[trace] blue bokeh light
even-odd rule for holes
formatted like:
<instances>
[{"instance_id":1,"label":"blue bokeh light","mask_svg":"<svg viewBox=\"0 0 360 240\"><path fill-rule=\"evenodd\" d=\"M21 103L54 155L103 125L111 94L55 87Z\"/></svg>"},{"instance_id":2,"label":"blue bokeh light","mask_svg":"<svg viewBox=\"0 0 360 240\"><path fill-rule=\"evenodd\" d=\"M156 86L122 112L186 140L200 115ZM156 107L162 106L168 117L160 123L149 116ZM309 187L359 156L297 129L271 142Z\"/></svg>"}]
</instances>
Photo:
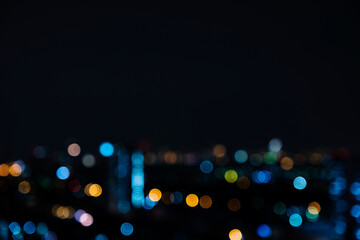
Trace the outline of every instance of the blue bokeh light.
<instances>
[{"instance_id":1,"label":"blue bokeh light","mask_svg":"<svg viewBox=\"0 0 360 240\"><path fill-rule=\"evenodd\" d=\"M360 217L360 205L357 204L353 206L350 211L351 217L352 215L355 219L356 218Z\"/></svg>"},{"instance_id":2,"label":"blue bokeh light","mask_svg":"<svg viewBox=\"0 0 360 240\"><path fill-rule=\"evenodd\" d=\"M24 236L20 233L16 234L13 234L12 236L13 240L23 240L24 238Z\"/></svg>"},{"instance_id":3,"label":"blue bokeh light","mask_svg":"<svg viewBox=\"0 0 360 240\"><path fill-rule=\"evenodd\" d=\"M211 162L207 160L206 160L202 162L201 161L200 168L200 169L203 173L208 174L212 172L213 170L213 166L212 162Z\"/></svg>"},{"instance_id":4,"label":"blue bokeh light","mask_svg":"<svg viewBox=\"0 0 360 240\"><path fill-rule=\"evenodd\" d=\"M150 196L146 196L143 200L143 201L142 205L144 209L149 210L150 210L158 203L154 201L153 201L148 197Z\"/></svg>"},{"instance_id":5,"label":"blue bokeh light","mask_svg":"<svg viewBox=\"0 0 360 240\"><path fill-rule=\"evenodd\" d=\"M126 178L124 177L128 176L128 167L129 166L119 165L114 169L114 175L119 178Z\"/></svg>"},{"instance_id":6,"label":"blue bokeh light","mask_svg":"<svg viewBox=\"0 0 360 240\"><path fill-rule=\"evenodd\" d=\"M295 213L296 214L292 214L289 219L289 222L291 226L296 227L297 227L301 226L302 222L303 221L301 216L299 214Z\"/></svg>"},{"instance_id":7,"label":"blue bokeh light","mask_svg":"<svg viewBox=\"0 0 360 240\"><path fill-rule=\"evenodd\" d=\"M244 150L238 150L237 152L236 150L234 157L235 157L235 161L239 163L243 163L247 161L248 159L248 155L246 151Z\"/></svg>"},{"instance_id":8,"label":"blue bokeh light","mask_svg":"<svg viewBox=\"0 0 360 240\"><path fill-rule=\"evenodd\" d=\"M54 232L50 231L46 233L44 237L44 240L57 240L57 236Z\"/></svg>"},{"instance_id":9,"label":"blue bokeh light","mask_svg":"<svg viewBox=\"0 0 360 240\"><path fill-rule=\"evenodd\" d=\"M357 228L355 231L355 235L356 239L360 239L360 228Z\"/></svg>"},{"instance_id":10,"label":"blue bokeh light","mask_svg":"<svg viewBox=\"0 0 360 240\"><path fill-rule=\"evenodd\" d=\"M329 189L328 190L330 194L335 196L338 195L342 194L343 192L346 188L347 182L345 178L343 177L336 177L333 182L329 185ZM351 189L350 190L351 192Z\"/></svg>"},{"instance_id":11,"label":"blue bokeh light","mask_svg":"<svg viewBox=\"0 0 360 240\"><path fill-rule=\"evenodd\" d=\"M286 211L287 216L289 217L294 214L296 214L294 213L300 214L300 209L298 207L294 206L290 206Z\"/></svg>"},{"instance_id":12,"label":"blue bokeh light","mask_svg":"<svg viewBox=\"0 0 360 240\"><path fill-rule=\"evenodd\" d=\"M35 224L31 221L27 221L24 225L23 228L26 234L31 234L35 233L36 229L36 228Z\"/></svg>"},{"instance_id":13,"label":"blue bokeh light","mask_svg":"<svg viewBox=\"0 0 360 240\"><path fill-rule=\"evenodd\" d=\"M170 197L171 201L175 204L176 204L176 205L181 203L183 200L183 194L181 192L177 191L173 193L172 193Z\"/></svg>"},{"instance_id":14,"label":"blue bokeh light","mask_svg":"<svg viewBox=\"0 0 360 240\"><path fill-rule=\"evenodd\" d=\"M120 212L124 214L128 213L131 209L131 207L130 202L122 200L121 199L118 203L118 208Z\"/></svg>"},{"instance_id":15,"label":"blue bokeh light","mask_svg":"<svg viewBox=\"0 0 360 240\"><path fill-rule=\"evenodd\" d=\"M100 145L99 150L101 155L105 157L109 157L113 155L114 151L114 146L109 142L104 142Z\"/></svg>"},{"instance_id":16,"label":"blue bokeh light","mask_svg":"<svg viewBox=\"0 0 360 240\"><path fill-rule=\"evenodd\" d=\"M13 222L9 224L9 230L15 235L20 233L21 229L20 225L16 222Z\"/></svg>"},{"instance_id":17,"label":"blue bokeh light","mask_svg":"<svg viewBox=\"0 0 360 240\"><path fill-rule=\"evenodd\" d=\"M130 223L126 222L122 224L120 228L121 233L126 236L130 236L133 232L133 227Z\"/></svg>"},{"instance_id":18,"label":"blue bokeh light","mask_svg":"<svg viewBox=\"0 0 360 240\"><path fill-rule=\"evenodd\" d=\"M344 221L337 221L335 224L335 229L334 227L335 233L336 233L340 235L344 234L346 232L347 226L346 222Z\"/></svg>"},{"instance_id":19,"label":"blue bokeh light","mask_svg":"<svg viewBox=\"0 0 360 240\"><path fill-rule=\"evenodd\" d=\"M307 182L305 178L301 176L299 176L295 178L293 182L294 187L299 190L301 190L305 189L306 185L307 187Z\"/></svg>"},{"instance_id":20,"label":"blue bokeh light","mask_svg":"<svg viewBox=\"0 0 360 240\"><path fill-rule=\"evenodd\" d=\"M61 180L65 180L70 176L70 172L68 168L64 166L60 167L59 167L56 172L57 177Z\"/></svg>"},{"instance_id":21,"label":"blue bokeh light","mask_svg":"<svg viewBox=\"0 0 360 240\"><path fill-rule=\"evenodd\" d=\"M143 165L144 161L144 157L142 152L134 152L131 157L131 163L132 167L131 174L131 185L132 189L131 198L132 205L137 208L141 207L143 202L144 194L144 185L145 181L144 177L144 167Z\"/></svg>"},{"instance_id":22,"label":"blue bokeh light","mask_svg":"<svg viewBox=\"0 0 360 240\"><path fill-rule=\"evenodd\" d=\"M48 231L48 227L46 223L41 222L37 224L37 230L36 228L37 233L41 235L45 235Z\"/></svg>"},{"instance_id":23,"label":"blue bokeh light","mask_svg":"<svg viewBox=\"0 0 360 240\"><path fill-rule=\"evenodd\" d=\"M353 182L350 187L350 191L353 195L357 196L360 195L360 183L358 182Z\"/></svg>"},{"instance_id":24,"label":"blue bokeh light","mask_svg":"<svg viewBox=\"0 0 360 240\"><path fill-rule=\"evenodd\" d=\"M252 176L253 181L256 183L261 184L265 184L270 182L271 180L271 174L270 172L266 170L261 170L263 171L255 171Z\"/></svg>"},{"instance_id":25,"label":"blue bokeh light","mask_svg":"<svg viewBox=\"0 0 360 240\"><path fill-rule=\"evenodd\" d=\"M271 228L266 224L261 224L263 225L258 226L257 230L257 234L261 237L263 238L267 238L271 236L272 232Z\"/></svg>"},{"instance_id":26,"label":"blue bokeh light","mask_svg":"<svg viewBox=\"0 0 360 240\"><path fill-rule=\"evenodd\" d=\"M98 234L95 238L95 240L108 240L108 237L104 234Z\"/></svg>"}]
</instances>

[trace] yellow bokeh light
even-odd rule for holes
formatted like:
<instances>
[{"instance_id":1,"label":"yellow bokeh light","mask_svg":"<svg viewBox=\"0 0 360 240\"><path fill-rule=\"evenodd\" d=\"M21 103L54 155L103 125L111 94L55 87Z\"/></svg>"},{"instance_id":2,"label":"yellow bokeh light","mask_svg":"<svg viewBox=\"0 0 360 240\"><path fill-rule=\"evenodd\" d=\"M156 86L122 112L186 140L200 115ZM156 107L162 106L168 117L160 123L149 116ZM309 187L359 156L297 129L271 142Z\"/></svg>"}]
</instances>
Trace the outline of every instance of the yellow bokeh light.
<instances>
[{"instance_id":1,"label":"yellow bokeh light","mask_svg":"<svg viewBox=\"0 0 360 240\"><path fill-rule=\"evenodd\" d=\"M59 207L57 211L57 215L59 218L64 219L69 218L70 214L69 208L64 206L60 206L62 207Z\"/></svg>"},{"instance_id":2,"label":"yellow bokeh light","mask_svg":"<svg viewBox=\"0 0 360 240\"><path fill-rule=\"evenodd\" d=\"M64 210L63 212L64 207L63 206L59 206L56 211L56 214L55 215L60 218L62 217Z\"/></svg>"},{"instance_id":3,"label":"yellow bokeh light","mask_svg":"<svg viewBox=\"0 0 360 240\"><path fill-rule=\"evenodd\" d=\"M9 169L9 172L11 176L16 177L20 176L22 172L22 169L20 165L16 163L15 163L11 165Z\"/></svg>"},{"instance_id":4,"label":"yellow bokeh light","mask_svg":"<svg viewBox=\"0 0 360 240\"><path fill-rule=\"evenodd\" d=\"M91 188L92 183L90 183L86 185L84 189L84 191L87 196L91 196L89 192L90 186Z\"/></svg>"},{"instance_id":5,"label":"yellow bokeh light","mask_svg":"<svg viewBox=\"0 0 360 240\"><path fill-rule=\"evenodd\" d=\"M69 206L62 206L57 204L52 207L52 214L57 217L62 219L66 219L73 218L74 216L75 211L73 207Z\"/></svg>"},{"instance_id":6,"label":"yellow bokeh light","mask_svg":"<svg viewBox=\"0 0 360 240\"><path fill-rule=\"evenodd\" d=\"M206 196L202 196L200 199L200 206L205 209L207 209L211 207L212 205L212 200L210 196L204 195Z\"/></svg>"},{"instance_id":7,"label":"yellow bokeh light","mask_svg":"<svg viewBox=\"0 0 360 240\"><path fill-rule=\"evenodd\" d=\"M29 182L27 181L23 181L19 183L18 188L19 192L23 194L26 194L30 192L31 188L31 186Z\"/></svg>"},{"instance_id":8,"label":"yellow bokeh light","mask_svg":"<svg viewBox=\"0 0 360 240\"><path fill-rule=\"evenodd\" d=\"M102 193L102 189L100 185L98 184L91 184L88 190L90 196L95 197L99 197Z\"/></svg>"},{"instance_id":9,"label":"yellow bokeh light","mask_svg":"<svg viewBox=\"0 0 360 240\"><path fill-rule=\"evenodd\" d=\"M235 198L231 199L228 202L228 207L230 211L235 212L239 211L240 207L241 209L241 204L239 200Z\"/></svg>"},{"instance_id":10,"label":"yellow bokeh light","mask_svg":"<svg viewBox=\"0 0 360 240\"><path fill-rule=\"evenodd\" d=\"M237 182L238 187L241 189L248 189L250 186L250 182L249 178L248 178L244 176L243 176L239 178Z\"/></svg>"},{"instance_id":11,"label":"yellow bokeh light","mask_svg":"<svg viewBox=\"0 0 360 240\"><path fill-rule=\"evenodd\" d=\"M313 214L317 214L321 211L321 207L319 203L315 202L311 202L308 206L308 209L309 213Z\"/></svg>"},{"instance_id":12,"label":"yellow bokeh light","mask_svg":"<svg viewBox=\"0 0 360 240\"><path fill-rule=\"evenodd\" d=\"M310 214L315 215L319 214L319 212L317 208L313 206L309 206L308 209L307 209Z\"/></svg>"},{"instance_id":13,"label":"yellow bokeh light","mask_svg":"<svg viewBox=\"0 0 360 240\"><path fill-rule=\"evenodd\" d=\"M199 200L197 196L198 195L193 194L189 194L186 198L186 202L189 207L194 207L198 205L199 201Z\"/></svg>"},{"instance_id":14,"label":"yellow bokeh light","mask_svg":"<svg viewBox=\"0 0 360 240\"><path fill-rule=\"evenodd\" d=\"M235 170L228 170L226 171L224 176L226 181L230 183L233 183L237 181L238 177L238 175Z\"/></svg>"},{"instance_id":15,"label":"yellow bokeh light","mask_svg":"<svg viewBox=\"0 0 360 240\"><path fill-rule=\"evenodd\" d=\"M6 164L1 164L0 167L0 176L5 177L9 175L9 166Z\"/></svg>"},{"instance_id":16,"label":"yellow bokeh light","mask_svg":"<svg viewBox=\"0 0 360 240\"><path fill-rule=\"evenodd\" d=\"M75 157L79 155L81 151L81 150L80 146L76 143L73 143L69 145L67 150L69 155Z\"/></svg>"},{"instance_id":17,"label":"yellow bokeh light","mask_svg":"<svg viewBox=\"0 0 360 240\"><path fill-rule=\"evenodd\" d=\"M289 170L293 168L294 163L292 159L288 157L283 157L280 162L280 164L281 168L285 170Z\"/></svg>"},{"instance_id":18,"label":"yellow bokeh light","mask_svg":"<svg viewBox=\"0 0 360 240\"><path fill-rule=\"evenodd\" d=\"M149 197L151 201L157 202L161 199L162 195L161 191L159 189L155 188L153 189L151 189L149 193Z\"/></svg>"},{"instance_id":19,"label":"yellow bokeh light","mask_svg":"<svg viewBox=\"0 0 360 240\"><path fill-rule=\"evenodd\" d=\"M242 239L242 235L241 231L237 229L234 229L229 232L229 236L230 240L240 240Z\"/></svg>"},{"instance_id":20,"label":"yellow bokeh light","mask_svg":"<svg viewBox=\"0 0 360 240\"><path fill-rule=\"evenodd\" d=\"M57 211L60 206L60 205L57 204L53 206L51 211L53 216L57 216Z\"/></svg>"}]
</instances>

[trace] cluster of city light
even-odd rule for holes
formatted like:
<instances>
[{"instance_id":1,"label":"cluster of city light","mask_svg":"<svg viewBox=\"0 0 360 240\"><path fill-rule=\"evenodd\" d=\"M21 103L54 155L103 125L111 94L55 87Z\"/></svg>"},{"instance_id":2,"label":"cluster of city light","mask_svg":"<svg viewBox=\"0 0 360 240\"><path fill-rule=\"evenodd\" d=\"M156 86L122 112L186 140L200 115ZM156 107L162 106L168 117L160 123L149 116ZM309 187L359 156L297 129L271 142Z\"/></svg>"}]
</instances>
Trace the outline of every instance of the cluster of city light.
<instances>
[{"instance_id":1,"label":"cluster of city light","mask_svg":"<svg viewBox=\"0 0 360 240\"><path fill-rule=\"evenodd\" d=\"M21 165L23 165L19 162L21 161L17 161L9 164L4 163L0 165L0 177L6 177L9 175L11 175L13 177L19 177L22 173L24 169L23 168Z\"/></svg>"},{"instance_id":2,"label":"cluster of city light","mask_svg":"<svg viewBox=\"0 0 360 240\"><path fill-rule=\"evenodd\" d=\"M49 231L47 224L43 222L39 222L37 225L33 222L31 221L26 221L21 229L21 225L17 222L11 222L7 227L10 231L12 234L12 238L15 239L24 239L28 238L28 237L23 236L25 235L23 234L30 235L29 238L31 238L33 238L35 233L39 235L42 239L51 240L56 240L57 238L55 233L51 231ZM1 222L0 224L0 228L4 227L1 225L6 225L6 222ZM5 234L1 239L5 239L7 234Z\"/></svg>"},{"instance_id":3,"label":"cluster of city light","mask_svg":"<svg viewBox=\"0 0 360 240\"><path fill-rule=\"evenodd\" d=\"M285 178L292 181L293 187L298 190L304 190L308 184L308 179L312 179L307 172L298 170L295 166L299 166L305 163L308 158L311 164L316 166L326 162L326 156L316 152L308 155L298 154L289 156L281 150L282 142L278 139L272 139L268 146L268 152L250 153L240 149L235 152L233 156L238 168L232 164L231 169L225 166L229 161L226 146L219 144L212 149L212 156L208 156L202 161L193 154L185 155L172 151L161 152L161 159L167 164L173 164L187 161L191 165L197 164L203 174L204 179L209 178L208 174L213 174L218 178L230 183L235 183L242 190L249 189L251 181L257 184L264 184L272 182L278 175L275 169L279 169ZM153 164L156 158L154 153L144 153L137 151L131 155L131 164L127 173L119 168L114 169L114 175L119 179L125 177L131 170L131 200L134 207L142 206L145 210L150 210L161 201L166 205L179 204L185 199L180 191L172 192L162 192L157 188L152 188L144 198L144 168L143 164L147 162ZM274 213L278 215L287 214L290 225L294 227L300 227L306 219L310 222L318 221L321 208L319 203L315 202L310 203L307 208L291 206L287 208L283 202L277 202L273 207ZM84 226L90 226L93 222L93 216L83 210L75 211L72 207L55 205L52 210L53 215L62 219L68 219L73 217ZM69 190L74 193L80 192L91 197L99 197L102 193L102 187L95 183L89 183L83 189L78 179L73 179L68 184ZM24 173L25 163L20 160L15 162L0 165L0 177L12 176L17 177ZM204 209L210 208L214 201L209 195L199 196L192 193L185 197L186 205L193 208L199 205ZM329 187L329 195L336 196L343 194L346 188L346 179L342 177L335 177ZM100 155L114 160L119 153L119 145L114 145L108 142L103 142L99 148ZM56 177L61 180L67 180L73 174L71 164L57 168ZM67 149L67 158L73 160L81 154L81 147L76 143L71 143ZM272 236L272 228L266 224L260 224L255 231L262 239ZM18 191L23 194L29 194L32 190L32 184L36 191L34 183L24 179L18 185ZM232 213L240 210L241 206L240 199L232 198L227 201L227 207ZM95 166L96 160L92 154L83 154L81 161L84 166L88 168ZM357 201L360 201L360 182L355 182L350 186L350 191ZM121 225L120 232L127 237L132 234L133 228L129 222ZM355 204L351 209L350 213L360 224L360 204ZM254 208L259 209L264 206L264 199L260 196L254 198L251 203ZM230 240L243 238L241 231L234 228L229 234ZM47 154L44 149L40 148L36 150L36 157L40 159ZM67 186L65 181L58 181L53 185L62 185ZM106 235L98 234L96 239L107 239ZM271 166L277 162L281 168ZM31 229L32 224L28 223L26 229ZM21 176L27 178L26 173ZM266 170L254 170L255 169L268 169ZM253 166L249 166L246 162Z\"/></svg>"},{"instance_id":4,"label":"cluster of city light","mask_svg":"<svg viewBox=\"0 0 360 240\"><path fill-rule=\"evenodd\" d=\"M319 203L315 202L311 202L308 206L307 210L306 211L306 216L308 221L312 222L316 222L319 218L319 214L321 210L321 207Z\"/></svg>"},{"instance_id":5,"label":"cluster of city light","mask_svg":"<svg viewBox=\"0 0 360 240\"><path fill-rule=\"evenodd\" d=\"M261 184L265 184L270 182L272 177L270 172L266 170L260 170L258 171L254 171L252 175L252 178L255 183Z\"/></svg>"},{"instance_id":6,"label":"cluster of city light","mask_svg":"<svg viewBox=\"0 0 360 240\"><path fill-rule=\"evenodd\" d=\"M57 204L53 206L51 212L52 210L52 215L61 219L70 219L74 217L75 211L73 207L69 206L62 206Z\"/></svg>"},{"instance_id":7,"label":"cluster of city light","mask_svg":"<svg viewBox=\"0 0 360 240\"><path fill-rule=\"evenodd\" d=\"M183 199L183 194L181 192L177 191L173 192L164 192L162 196L162 202L166 205L174 204L177 205L181 203L182 203Z\"/></svg>"},{"instance_id":8,"label":"cluster of city light","mask_svg":"<svg viewBox=\"0 0 360 240\"><path fill-rule=\"evenodd\" d=\"M75 220L81 224L82 226L87 227L91 226L92 225L94 220L92 215L81 209L80 209L76 211L74 215Z\"/></svg>"},{"instance_id":9,"label":"cluster of city light","mask_svg":"<svg viewBox=\"0 0 360 240\"><path fill-rule=\"evenodd\" d=\"M143 198L142 203L143 208L147 210L151 210L161 199L162 197L162 193L159 189L155 188L154 188L150 190L148 195L147 196Z\"/></svg>"},{"instance_id":10,"label":"cluster of city light","mask_svg":"<svg viewBox=\"0 0 360 240\"><path fill-rule=\"evenodd\" d=\"M353 196L357 202L360 201L360 184L359 180L355 181L350 185L350 192ZM350 215L354 218L355 218L356 223L359 224L360 222L360 207L359 203L357 203L353 205L350 210ZM360 227L358 226L356 226L354 230L354 234L356 239L360 239ZM345 223L340 221L336 224L339 225L339 223ZM340 205L344 205L346 204L342 204ZM345 226L346 228L346 223Z\"/></svg>"},{"instance_id":11,"label":"cluster of city light","mask_svg":"<svg viewBox=\"0 0 360 240\"><path fill-rule=\"evenodd\" d=\"M85 186L84 191L87 196L95 197L99 197L102 193L102 187L98 184L94 183L90 183Z\"/></svg>"}]
</instances>

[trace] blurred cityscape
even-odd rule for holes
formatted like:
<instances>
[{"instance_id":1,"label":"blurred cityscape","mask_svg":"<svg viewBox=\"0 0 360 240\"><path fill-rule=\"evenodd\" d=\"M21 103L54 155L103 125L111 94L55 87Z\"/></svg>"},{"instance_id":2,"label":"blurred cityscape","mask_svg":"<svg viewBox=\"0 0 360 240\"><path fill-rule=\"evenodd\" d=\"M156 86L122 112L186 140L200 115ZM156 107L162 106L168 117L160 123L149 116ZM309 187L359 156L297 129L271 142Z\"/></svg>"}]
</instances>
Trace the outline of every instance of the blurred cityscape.
<instances>
[{"instance_id":1,"label":"blurred cityscape","mask_svg":"<svg viewBox=\"0 0 360 240\"><path fill-rule=\"evenodd\" d=\"M232 240L265 239L360 239L360 204L360 182L353 178L346 166L353 155L347 148L328 149L322 148L307 151L291 152L283 149L281 140L274 137L264 149L227 149L225 145L219 144L194 152L184 152L167 149L154 149L148 141L140 141L136 146L107 141L99 142L97 149L88 149L75 141L68 143L64 149L54 150L49 146L35 146L19 159L8 158L5 153L1 156L0 175L0 239L93 239L97 240L116 239L169 239L180 240L203 239L228 239Z\"/></svg>"}]
</instances>

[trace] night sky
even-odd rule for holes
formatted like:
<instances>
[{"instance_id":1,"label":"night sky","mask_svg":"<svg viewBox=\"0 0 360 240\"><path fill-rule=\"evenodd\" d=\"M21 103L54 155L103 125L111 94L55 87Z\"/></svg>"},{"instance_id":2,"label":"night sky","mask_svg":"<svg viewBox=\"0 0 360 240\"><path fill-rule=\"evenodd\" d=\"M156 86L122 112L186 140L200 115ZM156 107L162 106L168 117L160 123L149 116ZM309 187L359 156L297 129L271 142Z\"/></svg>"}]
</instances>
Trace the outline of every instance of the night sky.
<instances>
[{"instance_id":1,"label":"night sky","mask_svg":"<svg viewBox=\"0 0 360 240\"><path fill-rule=\"evenodd\" d=\"M255 148L264 147L272 137L281 137L285 148L316 147L322 145L331 147L352 146L360 143L359 91L356 83L359 79L360 36L358 8L341 1L333 2L297 2L277 4L271 2L202 4L187 3L147 5L138 4L116 5L89 4L85 5L58 5L46 3L31 5L14 2L1 4L0 9L0 84L0 136L1 144L10 145L19 151L31 145L42 144L58 148L63 147L67 138L74 137L81 144L90 146L98 144L99 138L131 143L146 139L156 147L166 146L176 149L198 149L219 143L232 147Z\"/></svg>"}]
</instances>

